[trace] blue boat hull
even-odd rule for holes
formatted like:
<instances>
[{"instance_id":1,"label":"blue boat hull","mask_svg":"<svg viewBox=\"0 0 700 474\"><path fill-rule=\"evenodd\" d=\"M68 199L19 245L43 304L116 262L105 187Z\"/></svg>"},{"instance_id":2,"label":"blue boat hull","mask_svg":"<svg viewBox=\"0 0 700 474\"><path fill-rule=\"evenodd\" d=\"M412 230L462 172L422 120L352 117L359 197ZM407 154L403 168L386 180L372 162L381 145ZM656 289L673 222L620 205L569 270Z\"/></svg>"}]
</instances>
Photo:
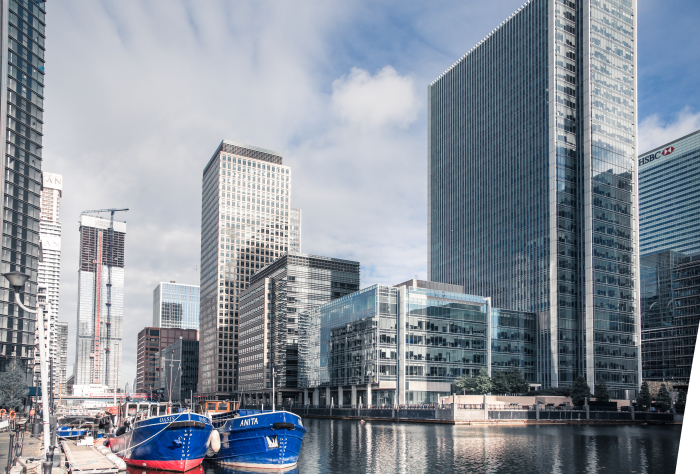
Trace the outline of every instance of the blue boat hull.
<instances>
[{"instance_id":1,"label":"blue boat hull","mask_svg":"<svg viewBox=\"0 0 700 474\"><path fill-rule=\"evenodd\" d=\"M108 439L110 449L116 454L124 459L127 465L153 469L167 470L185 472L200 465L207 451L207 444L212 430L212 426L208 418L191 413L176 414L152 418L136 422L132 430L118 437Z\"/></svg>"},{"instance_id":2,"label":"blue boat hull","mask_svg":"<svg viewBox=\"0 0 700 474\"><path fill-rule=\"evenodd\" d=\"M229 420L219 429L221 441L221 447L220 451L207 459L226 465L251 468L273 468L277 469L291 467L296 465L306 431L299 416L288 412L280 411L278 412L259 412Z\"/></svg>"}]
</instances>

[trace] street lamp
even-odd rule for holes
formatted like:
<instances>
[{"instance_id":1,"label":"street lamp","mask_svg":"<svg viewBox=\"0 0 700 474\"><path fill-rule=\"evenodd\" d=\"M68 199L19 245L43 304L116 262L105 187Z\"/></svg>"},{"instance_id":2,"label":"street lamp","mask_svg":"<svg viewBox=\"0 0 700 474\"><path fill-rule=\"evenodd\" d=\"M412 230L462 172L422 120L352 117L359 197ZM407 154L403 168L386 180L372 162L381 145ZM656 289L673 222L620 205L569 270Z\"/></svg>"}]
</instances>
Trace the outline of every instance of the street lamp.
<instances>
[{"instance_id":1,"label":"street lamp","mask_svg":"<svg viewBox=\"0 0 700 474\"><path fill-rule=\"evenodd\" d=\"M50 437L49 430L49 416L48 393L47 385L48 381L48 374L46 364L46 350L44 340L44 325L43 310L40 319L38 316L39 308L33 310L25 306L21 301L19 295L25 284L30 277L26 274L16 271L3 274L13 288L15 297L15 301L22 310L31 314L37 315L37 320L39 336L40 367L43 415L44 446L46 458L44 465L44 473L51 472L51 464L49 461L49 441Z\"/></svg>"}]
</instances>

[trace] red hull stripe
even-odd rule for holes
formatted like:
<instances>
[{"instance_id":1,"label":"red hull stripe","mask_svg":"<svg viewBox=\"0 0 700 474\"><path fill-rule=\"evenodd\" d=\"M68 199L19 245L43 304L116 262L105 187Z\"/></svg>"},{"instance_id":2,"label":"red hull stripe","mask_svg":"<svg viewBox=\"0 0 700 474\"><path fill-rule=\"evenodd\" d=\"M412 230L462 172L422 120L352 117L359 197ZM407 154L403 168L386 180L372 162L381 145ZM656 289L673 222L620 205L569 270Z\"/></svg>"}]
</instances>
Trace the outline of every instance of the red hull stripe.
<instances>
[{"instance_id":1,"label":"red hull stripe","mask_svg":"<svg viewBox=\"0 0 700 474\"><path fill-rule=\"evenodd\" d=\"M198 459L184 460L159 461L153 460L147 460L129 459L123 458L126 463L131 466L142 467L153 469L186 472L202 464L203 458Z\"/></svg>"}]
</instances>

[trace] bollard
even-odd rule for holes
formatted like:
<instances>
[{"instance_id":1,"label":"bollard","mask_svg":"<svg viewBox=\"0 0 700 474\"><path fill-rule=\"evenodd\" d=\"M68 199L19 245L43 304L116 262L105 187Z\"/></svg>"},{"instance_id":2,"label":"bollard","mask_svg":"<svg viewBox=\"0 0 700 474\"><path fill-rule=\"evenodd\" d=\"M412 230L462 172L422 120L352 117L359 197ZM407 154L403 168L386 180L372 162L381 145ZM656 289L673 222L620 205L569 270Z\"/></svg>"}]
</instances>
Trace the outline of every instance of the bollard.
<instances>
[{"instance_id":1,"label":"bollard","mask_svg":"<svg viewBox=\"0 0 700 474\"><path fill-rule=\"evenodd\" d=\"M9 447L8 460L6 470L6 474L9 474L11 468L13 464L14 444L14 437L15 435L13 431L10 431L10 438Z\"/></svg>"},{"instance_id":2,"label":"bollard","mask_svg":"<svg viewBox=\"0 0 700 474\"><path fill-rule=\"evenodd\" d=\"M31 435L35 437L39 437L41 435L42 429L43 427L41 423L36 422L32 424L32 430Z\"/></svg>"}]
</instances>

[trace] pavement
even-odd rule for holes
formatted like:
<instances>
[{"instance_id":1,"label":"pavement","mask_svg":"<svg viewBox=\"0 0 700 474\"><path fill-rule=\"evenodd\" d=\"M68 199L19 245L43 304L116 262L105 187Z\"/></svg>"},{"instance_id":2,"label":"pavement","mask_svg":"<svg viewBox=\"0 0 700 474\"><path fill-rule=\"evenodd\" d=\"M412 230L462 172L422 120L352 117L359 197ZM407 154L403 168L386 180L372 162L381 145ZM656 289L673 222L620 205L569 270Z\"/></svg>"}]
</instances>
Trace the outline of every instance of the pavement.
<instances>
[{"instance_id":1,"label":"pavement","mask_svg":"<svg viewBox=\"0 0 700 474\"><path fill-rule=\"evenodd\" d=\"M24 436L22 453L22 457L27 458L38 458L43 457L43 447L42 436L36 438L31 436L31 432L28 426L28 431L24 431ZM9 449L10 434L8 430L0 433L0 470L4 471L7 464Z\"/></svg>"}]
</instances>

